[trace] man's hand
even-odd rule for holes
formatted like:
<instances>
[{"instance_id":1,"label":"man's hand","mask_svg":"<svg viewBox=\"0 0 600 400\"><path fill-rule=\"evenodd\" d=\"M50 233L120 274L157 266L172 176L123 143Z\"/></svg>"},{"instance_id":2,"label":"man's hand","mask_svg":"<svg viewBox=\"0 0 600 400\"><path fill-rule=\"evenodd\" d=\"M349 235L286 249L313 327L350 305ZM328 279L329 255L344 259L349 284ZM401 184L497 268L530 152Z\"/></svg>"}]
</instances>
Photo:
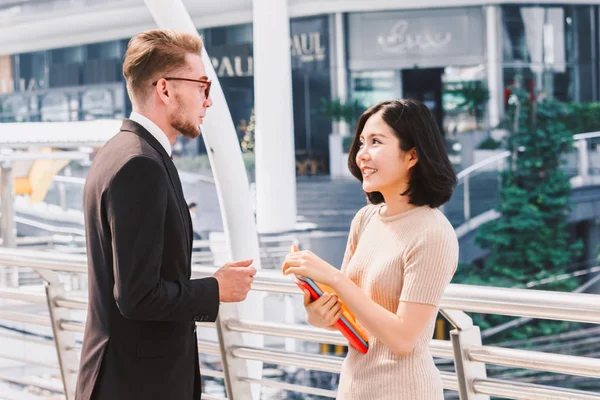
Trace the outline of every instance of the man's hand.
<instances>
[{"instance_id":1,"label":"man's hand","mask_svg":"<svg viewBox=\"0 0 600 400\"><path fill-rule=\"evenodd\" d=\"M214 277L217 281L219 286L219 294L221 302L236 302L243 301L246 297L250 289L250 286L256 273L256 269L250 266L253 261L252 259L228 263L215 272Z\"/></svg>"}]
</instances>

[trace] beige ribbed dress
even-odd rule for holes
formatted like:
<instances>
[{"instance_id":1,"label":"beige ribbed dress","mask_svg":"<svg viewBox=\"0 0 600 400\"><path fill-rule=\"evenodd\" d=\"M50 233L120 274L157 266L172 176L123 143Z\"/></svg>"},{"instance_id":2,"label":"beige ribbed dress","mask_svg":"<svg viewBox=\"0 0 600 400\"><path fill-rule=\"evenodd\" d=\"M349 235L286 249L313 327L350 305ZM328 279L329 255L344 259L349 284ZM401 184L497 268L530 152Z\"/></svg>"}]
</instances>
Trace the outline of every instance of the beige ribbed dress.
<instances>
[{"instance_id":1,"label":"beige ribbed dress","mask_svg":"<svg viewBox=\"0 0 600 400\"><path fill-rule=\"evenodd\" d=\"M391 312L396 313L400 301L438 305L445 289L451 280L458 264L458 242L454 229L441 211L426 206L415 208L397 215L388 217L380 214L383 205L368 205L359 211L353 220L343 264L342 271L377 303ZM406 357L398 357L370 333L368 354L364 355L350 347L349 352L343 364L338 391L337 400L443 400L443 390L440 375L429 352L428 346L433 334L436 319L432 319L422 333L414 350Z\"/></svg>"}]
</instances>

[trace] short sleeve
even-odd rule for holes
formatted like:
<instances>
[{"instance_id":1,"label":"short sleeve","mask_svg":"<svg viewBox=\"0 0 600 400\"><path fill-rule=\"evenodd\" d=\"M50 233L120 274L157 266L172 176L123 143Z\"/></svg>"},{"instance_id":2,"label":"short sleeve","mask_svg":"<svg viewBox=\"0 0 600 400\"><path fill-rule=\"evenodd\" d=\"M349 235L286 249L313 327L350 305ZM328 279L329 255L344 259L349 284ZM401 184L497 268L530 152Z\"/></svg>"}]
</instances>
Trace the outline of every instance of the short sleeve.
<instances>
[{"instance_id":1,"label":"short sleeve","mask_svg":"<svg viewBox=\"0 0 600 400\"><path fill-rule=\"evenodd\" d=\"M458 264L458 241L454 230L439 226L429 230L418 236L413 245L407 250L404 261L403 278L403 284L400 301L410 302L438 306L445 290L452 279Z\"/></svg>"},{"instance_id":2,"label":"short sleeve","mask_svg":"<svg viewBox=\"0 0 600 400\"><path fill-rule=\"evenodd\" d=\"M369 222L364 220L373 214L373 208L377 206L369 204L359 210L355 215L352 221L348 237L346 249L344 255L343 261L341 269L343 271L348 264L354 253L358 244L361 228L363 227L363 223L367 223Z\"/></svg>"}]
</instances>

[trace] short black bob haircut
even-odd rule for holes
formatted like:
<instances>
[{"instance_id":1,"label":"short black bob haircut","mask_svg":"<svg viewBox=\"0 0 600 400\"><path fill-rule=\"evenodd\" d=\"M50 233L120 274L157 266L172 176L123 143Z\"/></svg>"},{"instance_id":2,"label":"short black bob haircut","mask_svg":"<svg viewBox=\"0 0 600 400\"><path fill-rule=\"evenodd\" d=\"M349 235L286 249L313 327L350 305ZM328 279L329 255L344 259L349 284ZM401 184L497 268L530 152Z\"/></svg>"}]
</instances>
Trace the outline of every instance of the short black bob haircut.
<instances>
[{"instance_id":1,"label":"short black bob haircut","mask_svg":"<svg viewBox=\"0 0 600 400\"><path fill-rule=\"evenodd\" d=\"M360 136L368 119L375 114L379 114L385 123L390 126L400 142L400 148L404 151L408 151L415 147L419 162L410 170L409 188L401 195L409 197L409 203L418 206L428 205L432 208L436 208L447 202L451 197L457 182L456 174L450 162L442 135L434 117L428 108L420 102L415 100L392 100L375 104L365 111L358 120L356 132L349 152L348 165L350 171L362 184L363 178L360 169L356 162L356 157L360 147ZM366 194L369 201L373 204L379 204L385 201L381 192L371 192Z\"/></svg>"}]
</instances>

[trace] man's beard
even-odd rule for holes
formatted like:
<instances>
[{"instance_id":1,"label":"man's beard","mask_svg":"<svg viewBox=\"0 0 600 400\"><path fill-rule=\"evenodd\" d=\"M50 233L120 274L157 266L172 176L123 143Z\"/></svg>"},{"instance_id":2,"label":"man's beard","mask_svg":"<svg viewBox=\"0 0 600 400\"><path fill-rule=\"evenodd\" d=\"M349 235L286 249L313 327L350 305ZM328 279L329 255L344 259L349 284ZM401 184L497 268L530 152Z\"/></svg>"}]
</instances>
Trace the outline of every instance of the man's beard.
<instances>
[{"instance_id":1,"label":"man's beard","mask_svg":"<svg viewBox=\"0 0 600 400\"><path fill-rule=\"evenodd\" d=\"M175 129L183 136L187 138L194 139L198 137L201 133L199 127L191 122L185 121L184 116L186 110L182 105L181 101L177 97L179 107L177 113L171 116L169 121L171 126Z\"/></svg>"}]
</instances>

